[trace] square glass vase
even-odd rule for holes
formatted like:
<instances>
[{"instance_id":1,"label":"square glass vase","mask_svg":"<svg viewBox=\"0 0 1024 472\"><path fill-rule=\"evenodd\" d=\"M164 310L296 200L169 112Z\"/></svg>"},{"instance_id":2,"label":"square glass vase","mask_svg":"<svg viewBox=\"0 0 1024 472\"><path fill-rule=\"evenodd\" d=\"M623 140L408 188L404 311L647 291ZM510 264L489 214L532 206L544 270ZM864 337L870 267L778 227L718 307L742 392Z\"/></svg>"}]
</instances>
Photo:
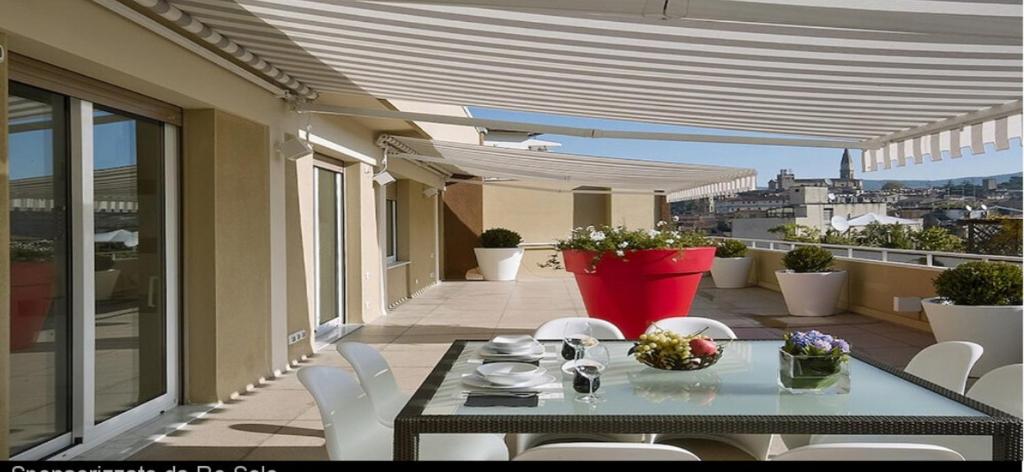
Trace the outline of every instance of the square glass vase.
<instances>
[{"instance_id":1,"label":"square glass vase","mask_svg":"<svg viewBox=\"0 0 1024 472\"><path fill-rule=\"evenodd\" d=\"M847 361L837 361L828 356L793 355L780 349L779 354L779 387L788 393L838 394L850 393L850 381Z\"/></svg>"}]
</instances>

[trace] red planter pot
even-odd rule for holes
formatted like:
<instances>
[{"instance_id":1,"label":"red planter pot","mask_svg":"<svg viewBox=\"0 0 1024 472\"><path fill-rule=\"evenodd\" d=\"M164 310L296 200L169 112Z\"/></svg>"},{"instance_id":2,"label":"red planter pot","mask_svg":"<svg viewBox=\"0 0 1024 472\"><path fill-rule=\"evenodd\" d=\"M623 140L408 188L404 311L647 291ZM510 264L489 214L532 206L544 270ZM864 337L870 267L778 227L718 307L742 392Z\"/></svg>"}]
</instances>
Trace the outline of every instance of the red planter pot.
<instances>
[{"instance_id":1,"label":"red planter pot","mask_svg":"<svg viewBox=\"0 0 1024 472\"><path fill-rule=\"evenodd\" d=\"M587 251L565 250L563 254L566 270L574 274L589 316L609 321L617 326L629 339L634 339L644 332L652 322L669 317L687 316L703 273L709 271L712 265L715 253L715 247L698 247L679 250L644 250L628 252L623 259L610 252L603 255L599 263L591 271L591 264L596 253Z\"/></svg>"},{"instance_id":2,"label":"red planter pot","mask_svg":"<svg viewBox=\"0 0 1024 472\"><path fill-rule=\"evenodd\" d=\"M11 266L10 308L11 312L10 327L11 351L17 351L29 348L33 346L48 314L53 296L54 282L54 264L49 262L14 262Z\"/></svg>"}]
</instances>

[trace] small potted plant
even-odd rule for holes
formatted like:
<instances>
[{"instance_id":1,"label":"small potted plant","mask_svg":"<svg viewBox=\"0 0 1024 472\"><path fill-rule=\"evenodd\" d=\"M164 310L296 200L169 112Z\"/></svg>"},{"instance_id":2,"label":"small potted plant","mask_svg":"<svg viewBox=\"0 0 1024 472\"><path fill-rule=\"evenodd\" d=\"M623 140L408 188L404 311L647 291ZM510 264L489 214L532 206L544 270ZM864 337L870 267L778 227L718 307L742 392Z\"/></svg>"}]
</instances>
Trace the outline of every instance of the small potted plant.
<instances>
[{"instance_id":1,"label":"small potted plant","mask_svg":"<svg viewBox=\"0 0 1024 472\"><path fill-rule=\"evenodd\" d=\"M790 315L797 316L826 316L835 314L841 290L847 279L846 271L833 271L833 254L827 250L817 246L801 246L789 251L783 258L783 264L786 269L776 271L777 279Z\"/></svg>"},{"instance_id":2,"label":"small potted plant","mask_svg":"<svg viewBox=\"0 0 1024 472\"><path fill-rule=\"evenodd\" d=\"M747 286L753 259L747 255L748 246L737 240L727 239L717 242L714 262L711 268L711 276L717 288L742 288Z\"/></svg>"},{"instance_id":3,"label":"small potted plant","mask_svg":"<svg viewBox=\"0 0 1024 472\"><path fill-rule=\"evenodd\" d=\"M1022 318L1024 311L1022 304L1022 271L1019 265L1006 263L977 261L964 263L941 273L933 282L938 297L923 299L922 304L937 342L955 340L975 342L984 348L984 354L975 366L972 375L980 376L992 369L1004 365L1022 362Z\"/></svg>"},{"instance_id":4,"label":"small potted plant","mask_svg":"<svg viewBox=\"0 0 1024 472\"><path fill-rule=\"evenodd\" d=\"M805 332L791 332L784 335L784 343L779 352L779 383L785 389L793 393L816 392L847 393L849 389L848 371L846 367L849 358L850 346L846 341L820 332L816 330Z\"/></svg>"},{"instance_id":5,"label":"small potted plant","mask_svg":"<svg viewBox=\"0 0 1024 472\"><path fill-rule=\"evenodd\" d=\"M480 272L487 281L506 281L515 280L524 252L522 248L518 247L522 239L518 233L504 228L494 228L484 231L481 235L481 247L475 248L475 252Z\"/></svg>"},{"instance_id":6,"label":"small potted plant","mask_svg":"<svg viewBox=\"0 0 1024 472\"><path fill-rule=\"evenodd\" d=\"M10 349L15 352L33 346L49 312L54 293L55 281L54 245L51 240L39 239L37 240L13 240L10 244L11 275L10 286L10 310L11 322Z\"/></svg>"}]
</instances>

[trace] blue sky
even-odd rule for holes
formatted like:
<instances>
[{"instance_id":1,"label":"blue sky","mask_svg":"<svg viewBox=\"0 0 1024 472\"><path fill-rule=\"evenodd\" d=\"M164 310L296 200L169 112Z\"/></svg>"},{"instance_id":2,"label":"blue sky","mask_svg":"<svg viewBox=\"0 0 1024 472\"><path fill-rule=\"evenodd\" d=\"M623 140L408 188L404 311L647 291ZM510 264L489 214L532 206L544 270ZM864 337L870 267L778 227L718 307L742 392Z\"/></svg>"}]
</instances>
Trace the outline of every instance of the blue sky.
<instances>
[{"instance_id":1,"label":"blue sky","mask_svg":"<svg viewBox=\"0 0 1024 472\"><path fill-rule=\"evenodd\" d=\"M37 130L11 134L9 142L11 158L10 163L11 180L48 175L52 175L52 130ZM96 169L101 169L134 165L136 160L136 141L135 122L130 120L98 125L94 128L94 164ZM97 117L107 113L98 111Z\"/></svg>"},{"instance_id":2,"label":"blue sky","mask_svg":"<svg viewBox=\"0 0 1024 472\"><path fill-rule=\"evenodd\" d=\"M783 168L793 169L799 178L811 178L838 177L842 149L831 149L751 145L584 138L555 135L544 135L537 138L561 143L560 152L616 157L754 168L758 173L758 185L763 186ZM877 180L896 179L946 180L952 178L995 175L1022 171L1022 148L1014 139L1009 150L997 151L990 148L985 154L973 155L966 153L962 159L945 159L940 162L928 162L918 165L910 163L905 167L862 174L860 170L860 151L851 151L855 165L855 174L860 178ZM482 118L603 129L737 135L779 136L763 133L722 131L703 128L651 124L623 121L566 117L535 113L517 112L471 107L472 116Z\"/></svg>"}]
</instances>

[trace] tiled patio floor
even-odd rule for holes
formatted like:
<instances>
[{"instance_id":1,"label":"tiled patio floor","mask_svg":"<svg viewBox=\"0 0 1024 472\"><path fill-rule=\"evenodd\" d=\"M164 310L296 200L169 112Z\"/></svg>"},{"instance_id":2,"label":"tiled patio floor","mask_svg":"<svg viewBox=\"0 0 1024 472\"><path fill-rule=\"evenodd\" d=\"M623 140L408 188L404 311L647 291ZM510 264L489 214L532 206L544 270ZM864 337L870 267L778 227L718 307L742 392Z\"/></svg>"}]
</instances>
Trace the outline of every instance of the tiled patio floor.
<instances>
[{"instance_id":1,"label":"tiled patio floor","mask_svg":"<svg viewBox=\"0 0 1024 472\"><path fill-rule=\"evenodd\" d=\"M384 320L365 326L343 339L369 343L380 349L391 364L401 387L412 391L422 382L453 340L461 338L486 339L498 334L530 333L543 322L557 317L586 315L579 293L572 278L533 279L514 282L446 282L399 306ZM160 460L284 460L327 459L322 428L315 405L292 371L259 387L235 401L218 407L134 454L133 459ZM920 349L935 342L930 334L852 314L842 314L826 318L800 318L787 316L784 302L778 293L758 288L718 290L706 278L690 314L718 319L731 326L739 337L780 337L784 328L821 329L845 338L860 352L897 367L902 367ZM348 367L335 349L327 348L310 358L304 365L331 365ZM112 446L107 452L131 450L123 441ZM88 453L85 458L103 458L104 448Z\"/></svg>"}]
</instances>

